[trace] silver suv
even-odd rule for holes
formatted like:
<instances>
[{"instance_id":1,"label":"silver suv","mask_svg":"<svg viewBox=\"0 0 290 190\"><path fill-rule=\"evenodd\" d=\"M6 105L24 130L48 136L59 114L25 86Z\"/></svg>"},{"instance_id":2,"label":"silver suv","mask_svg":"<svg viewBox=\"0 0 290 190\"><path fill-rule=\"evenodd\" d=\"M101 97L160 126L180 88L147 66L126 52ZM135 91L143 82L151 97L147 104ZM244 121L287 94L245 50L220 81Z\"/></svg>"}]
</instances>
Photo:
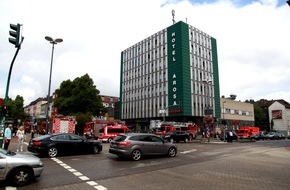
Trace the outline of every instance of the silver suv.
<instances>
[{"instance_id":1,"label":"silver suv","mask_svg":"<svg viewBox=\"0 0 290 190\"><path fill-rule=\"evenodd\" d=\"M142 133L128 133L126 134L121 134L114 138L114 139L110 144L109 153L117 155L120 157L131 157L134 161L140 160L142 156L151 155L169 155L167 156L172 157L176 156L177 152L177 147L175 144L167 142L167 141L160 137L154 134Z\"/></svg>"},{"instance_id":2,"label":"silver suv","mask_svg":"<svg viewBox=\"0 0 290 190\"><path fill-rule=\"evenodd\" d=\"M41 174L43 170L43 164L39 158L35 156L30 154L18 153L13 152L4 150L5 149L0 148L0 180L5 180L11 183L16 186L22 186L27 184L35 177L39 177Z\"/></svg>"}]
</instances>

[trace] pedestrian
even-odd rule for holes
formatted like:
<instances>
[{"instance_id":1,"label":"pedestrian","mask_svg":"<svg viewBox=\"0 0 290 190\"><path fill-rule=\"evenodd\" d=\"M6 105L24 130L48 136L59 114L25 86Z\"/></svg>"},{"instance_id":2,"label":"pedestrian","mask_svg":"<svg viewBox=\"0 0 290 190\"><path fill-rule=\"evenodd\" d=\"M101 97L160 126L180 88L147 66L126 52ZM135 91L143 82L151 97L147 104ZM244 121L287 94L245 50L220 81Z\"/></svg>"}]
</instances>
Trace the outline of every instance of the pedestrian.
<instances>
[{"instance_id":1,"label":"pedestrian","mask_svg":"<svg viewBox=\"0 0 290 190\"><path fill-rule=\"evenodd\" d=\"M20 126L16 134L16 135L18 138L17 153L19 150L19 148L22 153L23 149L23 145L25 137L24 127L22 126Z\"/></svg>"},{"instance_id":2,"label":"pedestrian","mask_svg":"<svg viewBox=\"0 0 290 190\"><path fill-rule=\"evenodd\" d=\"M234 132L230 131L229 132L228 139L229 137L228 142L232 143L233 141L233 133Z\"/></svg>"},{"instance_id":3,"label":"pedestrian","mask_svg":"<svg viewBox=\"0 0 290 190\"><path fill-rule=\"evenodd\" d=\"M31 133L30 131L31 135L31 139L35 138L34 137L35 131L34 132L34 127L32 125L31 129Z\"/></svg>"},{"instance_id":4,"label":"pedestrian","mask_svg":"<svg viewBox=\"0 0 290 190\"><path fill-rule=\"evenodd\" d=\"M253 134L252 130L251 128L248 134L248 137L250 140Z\"/></svg>"},{"instance_id":5,"label":"pedestrian","mask_svg":"<svg viewBox=\"0 0 290 190\"><path fill-rule=\"evenodd\" d=\"M7 150L8 150L9 145L11 140L12 135L13 125L11 124L10 123L6 129L5 128L4 135L4 149Z\"/></svg>"}]
</instances>

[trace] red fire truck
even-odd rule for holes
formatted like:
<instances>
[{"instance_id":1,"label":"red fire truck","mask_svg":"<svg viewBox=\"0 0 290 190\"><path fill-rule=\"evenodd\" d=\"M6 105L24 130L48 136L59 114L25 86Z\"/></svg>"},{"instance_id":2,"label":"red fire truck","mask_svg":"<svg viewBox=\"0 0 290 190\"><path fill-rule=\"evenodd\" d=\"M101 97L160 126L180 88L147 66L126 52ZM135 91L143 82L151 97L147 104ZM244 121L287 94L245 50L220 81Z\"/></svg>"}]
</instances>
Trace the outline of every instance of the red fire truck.
<instances>
[{"instance_id":1,"label":"red fire truck","mask_svg":"<svg viewBox=\"0 0 290 190\"><path fill-rule=\"evenodd\" d=\"M77 123L76 121L76 117L74 116L54 116L52 119L52 133L74 133L75 131L75 127Z\"/></svg>"},{"instance_id":2,"label":"red fire truck","mask_svg":"<svg viewBox=\"0 0 290 190\"><path fill-rule=\"evenodd\" d=\"M164 136L169 132L178 130L185 131L186 131L191 134L191 139L196 138L197 134L197 130L198 126L197 125L193 123L175 122L162 122L160 128L157 128L156 133L157 135Z\"/></svg>"},{"instance_id":3,"label":"red fire truck","mask_svg":"<svg viewBox=\"0 0 290 190\"><path fill-rule=\"evenodd\" d=\"M111 122L108 122L108 120L93 120L95 121L87 122L85 123L84 130L84 134L86 138L98 138L99 136L99 131L101 128L102 127L107 125Z\"/></svg>"},{"instance_id":4,"label":"red fire truck","mask_svg":"<svg viewBox=\"0 0 290 190\"><path fill-rule=\"evenodd\" d=\"M105 125L107 126L103 126L99 131L99 138L98 136L99 140L100 140L104 142L111 142L115 137L121 133L126 133L130 131L127 126L123 125Z\"/></svg>"},{"instance_id":5,"label":"red fire truck","mask_svg":"<svg viewBox=\"0 0 290 190\"><path fill-rule=\"evenodd\" d=\"M108 120L96 119L94 120L86 123L84 127L84 135L87 139L88 138L98 139L102 141L110 141L116 136L120 133L125 133L129 130L127 126L126 126L124 122L116 120Z\"/></svg>"},{"instance_id":6,"label":"red fire truck","mask_svg":"<svg viewBox=\"0 0 290 190\"><path fill-rule=\"evenodd\" d=\"M251 136L258 134L259 134L260 130L259 131L259 127L249 126L241 126L237 132L237 135L239 139L244 139L251 138Z\"/></svg>"}]
</instances>

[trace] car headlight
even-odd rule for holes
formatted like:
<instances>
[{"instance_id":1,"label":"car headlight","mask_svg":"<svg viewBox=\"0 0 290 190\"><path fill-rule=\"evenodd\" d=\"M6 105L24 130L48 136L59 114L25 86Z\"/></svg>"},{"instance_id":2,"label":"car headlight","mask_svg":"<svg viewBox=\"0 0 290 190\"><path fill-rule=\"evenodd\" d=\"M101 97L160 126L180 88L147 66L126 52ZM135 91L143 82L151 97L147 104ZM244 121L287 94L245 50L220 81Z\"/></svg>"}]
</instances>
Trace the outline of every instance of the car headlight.
<instances>
[{"instance_id":1,"label":"car headlight","mask_svg":"<svg viewBox=\"0 0 290 190\"><path fill-rule=\"evenodd\" d=\"M43 167L43 165L42 161L39 161L39 166Z\"/></svg>"}]
</instances>

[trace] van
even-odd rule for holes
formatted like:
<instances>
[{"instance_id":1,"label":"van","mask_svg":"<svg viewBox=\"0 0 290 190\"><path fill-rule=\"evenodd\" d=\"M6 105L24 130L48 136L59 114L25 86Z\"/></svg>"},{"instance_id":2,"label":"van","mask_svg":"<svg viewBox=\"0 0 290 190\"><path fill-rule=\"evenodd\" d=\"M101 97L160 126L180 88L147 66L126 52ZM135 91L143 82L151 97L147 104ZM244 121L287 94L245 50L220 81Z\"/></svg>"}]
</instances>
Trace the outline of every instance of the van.
<instances>
[{"instance_id":1,"label":"van","mask_svg":"<svg viewBox=\"0 0 290 190\"><path fill-rule=\"evenodd\" d=\"M128 127L123 125L114 126L110 126L106 125L108 126L103 126L99 131L99 137L98 139L103 142L110 142L117 136L122 133L126 133L129 132L129 131Z\"/></svg>"},{"instance_id":2,"label":"van","mask_svg":"<svg viewBox=\"0 0 290 190\"><path fill-rule=\"evenodd\" d=\"M241 126L237 132L237 135L239 139L251 139L251 137L260 133L259 127L249 126Z\"/></svg>"}]
</instances>

